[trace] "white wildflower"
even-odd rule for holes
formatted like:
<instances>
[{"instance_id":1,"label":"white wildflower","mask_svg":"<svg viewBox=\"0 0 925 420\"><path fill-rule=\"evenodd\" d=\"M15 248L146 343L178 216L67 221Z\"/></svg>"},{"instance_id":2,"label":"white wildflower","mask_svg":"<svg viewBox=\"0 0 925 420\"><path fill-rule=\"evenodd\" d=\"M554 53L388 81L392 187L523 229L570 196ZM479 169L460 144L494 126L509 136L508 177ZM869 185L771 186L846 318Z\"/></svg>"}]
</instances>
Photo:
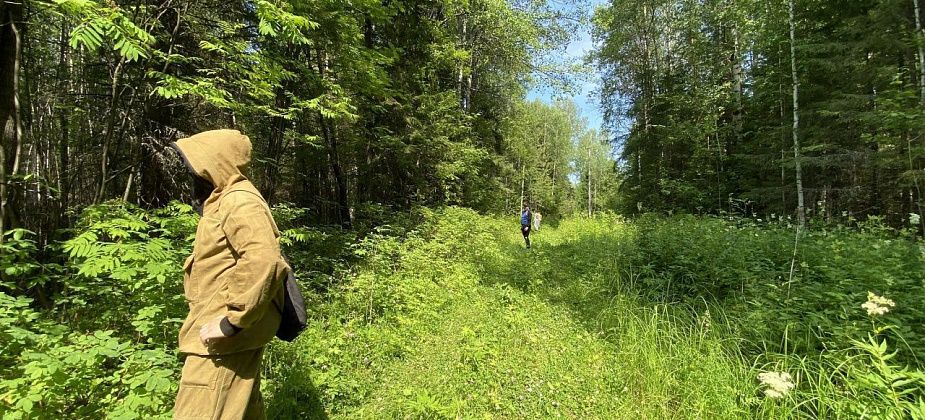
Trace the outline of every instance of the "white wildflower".
<instances>
[{"instance_id":1,"label":"white wildflower","mask_svg":"<svg viewBox=\"0 0 925 420\"><path fill-rule=\"evenodd\" d=\"M702 315L700 318L700 324L704 331L709 331L711 327L712 323L711 313L710 312L708 308Z\"/></svg>"},{"instance_id":2,"label":"white wildflower","mask_svg":"<svg viewBox=\"0 0 925 420\"><path fill-rule=\"evenodd\" d=\"M890 308L895 306L895 302L892 300L875 294L871 292L868 292L868 301L860 306L867 311L868 315L874 316L883 315L889 312Z\"/></svg>"},{"instance_id":3,"label":"white wildflower","mask_svg":"<svg viewBox=\"0 0 925 420\"><path fill-rule=\"evenodd\" d=\"M920 223L920 215L916 213L910 213L909 216L909 221L911 225L916 226Z\"/></svg>"},{"instance_id":4,"label":"white wildflower","mask_svg":"<svg viewBox=\"0 0 925 420\"><path fill-rule=\"evenodd\" d=\"M758 375L758 379L763 385L767 387L764 391L765 395L770 398L780 398L787 394L795 386L790 374L785 372L765 372Z\"/></svg>"}]
</instances>

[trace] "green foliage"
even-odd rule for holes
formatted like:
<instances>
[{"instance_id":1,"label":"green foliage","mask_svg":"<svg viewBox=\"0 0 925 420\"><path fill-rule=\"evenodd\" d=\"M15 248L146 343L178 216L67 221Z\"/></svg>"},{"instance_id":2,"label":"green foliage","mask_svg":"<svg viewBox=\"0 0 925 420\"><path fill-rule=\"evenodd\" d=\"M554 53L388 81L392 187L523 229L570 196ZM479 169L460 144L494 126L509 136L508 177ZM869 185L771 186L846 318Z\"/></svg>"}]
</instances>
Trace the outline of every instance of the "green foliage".
<instances>
[{"instance_id":1,"label":"green foliage","mask_svg":"<svg viewBox=\"0 0 925 420\"><path fill-rule=\"evenodd\" d=\"M37 251L35 241L31 239L33 233L24 229L13 229L3 233L4 237L0 244L0 267L4 267L0 276L0 289L14 290L20 288L30 289L42 285L47 281L47 277L43 271L42 266L35 258Z\"/></svg>"},{"instance_id":2,"label":"green foliage","mask_svg":"<svg viewBox=\"0 0 925 420\"><path fill-rule=\"evenodd\" d=\"M31 299L11 296L5 293L0 293L0 319L4 328L0 332L0 336L3 340L0 344L0 363L4 366L10 366L16 359L12 356L19 354L35 345L37 337L31 330L22 327L39 322L39 314L30 308Z\"/></svg>"},{"instance_id":3,"label":"green foliage","mask_svg":"<svg viewBox=\"0 0 925 420\"><path fill-rule=\"evenodd\" d=\"M383 231L368 236L355 251L365 257L359 271L340 287L339 298L318 308L320 319L313 324L305 340L272 349L278 360L296 357L297 363L275 365L267 383L303 384L313 407L322 406L332 414L355 417L452 418L466 413L515 417L543 417L566 414L587 418L609 418L638 409L635 396L657 392L664 397L679 393L694 399L718 396L701 388L696 394L679 391L697 388L684 381L657 389L644 387L657 385L654 373L634 370L649 365L684 359L679 366L703 366L703 346L675 346L687 354L651 354L628 346L615 353L605 335L614 335L618 329L596 332L562 311L538 280L548 274L558 275L549 281L550 292L558 287L554 279L577 278L571 267L549 265L551 258L524 259L524 251L516 245L516 220L505 221L477 216L468 210L448 209L423 213L428 222L400 238ZM659 321L662 315L633 313L631 303L612 316L640 329L625 331L627 342L645 329L654 340L669 326ZM288 417L307 413L290 402L293 392L272 386L271 402L279 401L277 416ZM599 235L613 231L606 224L586 223L564 235L576 234L588 226ZM583 244L567 247L561 252L584 253ZM711 414L734 408L712 404ZM681 330L672 330L670 337L687 340ZM570 289L578 293L586 284L581 280ZM523 284L536 284L537 289L521 290ZM570 261L557 251L555 261ZM666 413L653 405L649 414ZM693 414L698 410L681 402Z\"/></svg>"},{"instance_id":4,"label":"green foliage","mask_svg":"<svg viewBox=\"0 0 925 420\"><path fill-rule=\"evenodd\" d=\"M580 119L575 103L561 100L550 106L539 101L519 103L507 129L509 162L506 204L505 212L520 212L521 193L526 204L546 215L553 216L571 213L568 200L572 187L568 177L576 172L570 165L575 145L584 134L586 122Z\"/></svg>"},{"instance_id":5,"label":"green foliage","mask_svg":"<svg viewBox=\"0 0 925 420\"><path fill-rule=\"evenodd\" d=\"M647 217L632 223L609 214L564 220L535 234L533 251L525 251L514 219L479 216L465 209L420 210L425 222L410 230L374 229L352 249L359 261L337 274L341 278L313 310L313 322L305 336L292 344L273 345L267 380L271 413L281 417L304 416L323 411L333 417L370 418L453 418L457 416L623 418L627 416L701 418L834 418L881 412L881 419L915 415L921 394L921 368L911 355L923 346L905 337L908 327L920 323L921 311L900 303L881 319L896 326L877 329L876 349L865 344L872 325L861 307L864 294L846 293L842 300L829 295L835 276L856 275L835 288L877 287L900 302L915 301L918 292L911 283L921 261L898 265L891 255L919 249L917 243L885 236L881 229L804 233L798 256L809 265L798 269L790 292L802 301L785 300L786 283L770 292L764 284L788 273L793 243L792 229L762 222L686 217ZM811 269L833 255L830 246L847 242L880 254L852 265L841 261L842 273ZM796 387L781 400L764 396L756 375L770 370L792 373ZM899 280L900 288L884 289L882 282L858 280L862 267ZM805 327L820 336L799 344L797 336ZM895 357L883 347L884 338L900 344Z\"/></svg>"},{"instance_id":6,"label":"green foliage","mask_svg":"<svg viewBox=\"0 0 925 420\"><path fill-rule=\"evenodd\" d=\"M925 372L904 367L897 366L894 361L897 351L889 352L886 340L869 335L867 341L854 341L854 347L861 354L851 365L847 380L858 400L849 401L848 405L852 413L860 417L865 417L889 419L894 418L922 418L925 414Z\"/></svg>"},{"instance_id":7,"label":"green foliage","mask_svg":"<svg viewBox=\"0 0 925 420\"><path fill-rule=\"evenodd\" d=\"M574 184L575 194L574 213L581 214L591 214L599 210L615 210L619 208L619 181L616 162L613 156L613 148L606 133L602 133L593 129L585 132L580 136L573 151L573 173L579 181Z\"/></svg>"},{"instance_id":8,"label":"green foliage","mask_svg":"<svg viewBox=\"0 0 925 420\"><path fill-rule=\"evenodd\" d=\"M357 209L380 223L356 232L300 225L307 212L288 205L273 209L284 232L284 244L305 289L311 320L305 333L294 343L273 342L268 351L262 376L270 417L429 418L483 417L680 418L919 418L925 398L921 355L925 345L914 327L922 323L922 242L872 222L859 227L804 231L798 243L793 278L789 278L795 233L785 223L734 219L646 216L632 222L604 211L594 217L566 218L533 234L533 250L524 250L515 217L484 216L462 208L418 209L412 214L391 214L383 208ZM166 418L176 390L179 364L173 354L177 317L186 310L178 291L180 258L185 257L197 218L188 206L176 204L151 212L114 202L86 208L68 239L55 249L65 258L62 268L50 272L50 281L62 284L51 309L36 310L31 298L0 292L0 409L6 418ZM792 377L792 387L773 397L757 375L776 371ZM866 314L862 304L868 290L895 300L881 313ZM32 251L25 232L6 246L20 250L14 261L30 261Z\"/></svg>"},{"instance_id":9,"label":"green foliage","mask_svg":"<svg viewBox=\"0 0 925 420\"><path fill-rule=\"evenodd\" d=\"M22 150L37 150L16 167L38 169L7 175L20 199L9 201L16 214L40 213L42 217L21 220L43 243L71 220L67 212L116 197L155 208L183 195L182 180L164 167L166 146L171 140L204 130L233 127L247 133L254 145L251 178L271 203L288 202L310 210L304 220L320 224L350 226L352 210L371 205L406 211L421 205L464 205L484 211L510 210L517 194L513 177L527 133L516 139L508 137L522 117L520 105L528 89L539 83L561 87L570 83L577 58L561 53L586 19L586 0L513 2L502 0L295 1L267 0L236 2L208 0L183 3L82 0L41 0L21 4L29 31L22 32L21 91L22 110L32 110L23 122ZM537 163L535 188L552 210L566 202L569 133L551 141L529 163ZM54 154L61 167L39 164L39 156ZM20 194L33 188L45 194ZM529 118L534 124L543 118L535 114Z\"/></svg>"},{"instance_id":10,"label":"green foliage","mask_svg":"<svg viewBox=\"0 0 925 420\"><path fill-rule=\"evenodd\" d=\"M789 262L788 243L785 236L773 236L774 241L768 241L769 236L756 226L740 226L718 219L706 219L692 216L660 217L651 214L639 218L635 225L639 236L638 249L633 256L633 264L643 277L644 290L651 291L653 298L665 297L672 299L688 296L707 296L721 298L732 292L743 289L745 284L764 282L770 278L780 280ZM768 255L768 245L774 247L773 254Z\"/></svg>"},{"instance_id":11,"label":"green foliage","mask_svg":"<svg viewBox=\"0 0 925 420\"><path fill-rule=\"evenodd\" d=\"M795 231L781 222L770 223L736 219L729 220L680 216L668 218L649 215L638 220L638 249L633 255L633 269L638 270L645 292L654 299L684 300L694 295L724 300L742 314L743 329L759 347L769 346L779 351L795 350L811 352L842 344L851 339L861 339L870 326L862 310L845 310L859 307L870 290L888 296L904 296L905 303L925 299L925 288L919 275L925 268L920 242L892 236L891 231L880 224L869 223L861 230L838 227L828 230L803 231L795 249ZM897 323L896 331L910 344L905 358L922 357L925 346L921 334L911 326L923 322L924 313L905 304L886 316ZM775 308L772 312L761 308Z\"/></svg>"},{"instance_id":12,"label":"green foliage","mask_svg":"<svg viewBox=\"0 0 925 420\"><path fill-rule=\"evenodd\" d=\"M154 89L154 93L166 99L174 99L183 97L189 95L200 98L217 107L222 108L229 108L233 103L228 92L215 85L216 81L210 78L196 78L186 79L154 71L149 71L148 76L157 80L157 85Z\"/></svg>"},{"instance_id":13,"label":"green foliage","mask_svg":"<svg viewBox=\"0 0 925 420\"><path fill-rule=\"evenodd\" d=\"M112 50L117 52L121 57L130 62L149 57L151 53L151 46L154 42L155 38L143 28L136 25L130 16L117 6L104 5L92 0L53 0L49 2L42 1L38 3L55 13L75 21L75 25L70 34L69 46L75 49L81 46L90 51L95 51L105 44L112 44Z\"/></svg>"},{"instance_id":14,"label":"green foliage","mask_svg":"<svg viewBox=\"0 0 925 420\"><path fill-rule=\"evenodd\" d=\"M43 320L39 314L28 307L30 301L0 293L0 317L4 322L0 335L3 339L3 356L0 360L4 368L0 378L0 408L5 412L4 419L35 418L76 418L99 417L105 414L114 418L166 418L164 413L176 391L176 360L161 349L153 350L115 336L113 331L101 330L92 333L70 332L67 326Z\"/></svg>"},{"instance_id":15,"label":"green foliage","mask_svg":"<svg viewBox=\"0 0 925 420\"><path fill-rule=\"evenodd\" d=\"M883 215L893 227L904 225L910 212L922 215L925 160L922 109L925 103L919 63L923 52L918 3L907 1L833 3L806 1L665 1L631 0L610 3L595 10L593 32L599 44L592 56L602 77L601 104L609 127L620 135L623 203L620 210L633 214L652 211L722 212L794 214L797 205L793 143L794 107L797 103L801 178L807 212L825 222L869 215ZM749 209L735 209L740 199L749 202ZM789 19L788 2L795 10ZM792 24L795 40L789 39Z\"/></svg>"},{"instance_id":16,"label":"green foliage","mask_svg":"<svg viewBox=\"0 0 925 420\"><path fill-rule=\"evenodd\" d=\"M34 310L31 299L0 292L0 408L5 418L82 418L107 416L113 418L166 418L174 397L179 366L174 355L176 330L186 310L179 279L182 258L187 255L197 219L190 206L175 203L154 212L145 212L133 206L114 202L87 208L82 212L71 237L55 247L65 260L61 268L45 275L48 286L55 285L59 291L53 298L55 307L41 312ZM12 262L27 260L34 249L19 232L3 245L18 251ZM15 293L30 289L9 287Z\"/></svg>"},{"instance_id":17,"label":"green foliage","mask_svg":"<svg viewBox=\"0 0 925 420\"><path fill-rule=\"evenodd\" d=\"M306 32L319 28L319 24L310 20L306 17L293 14L286 11L282 6L288 3L261 0L255 1L257 15L259 19L258 30L261 35L272 37L280 37L293 44L307 44L311 42L306 36Z\"/></svg>"},{"instance_id":18,"label":"green foliage","mask_svg":"<svg viewBox=\"0 0 925 420\"><path fill-rule=\"evenodd\" d=\"M146 213L130 205L114 202L85 209L76 228L78 233L72 238L63 242L61 248L67 257L68 277L57 299L60 312L81 311L88 304L98 305L98 311L92 319L83 319L87 328L109 328L123 331L132 328L137 335L153 343L166 344L181 321L185 311L181 284L176 280L182 277L182 261L190 252L189 244L198 219L188 205L174 204L156 212Z\"/></svg>"}]
</instances>

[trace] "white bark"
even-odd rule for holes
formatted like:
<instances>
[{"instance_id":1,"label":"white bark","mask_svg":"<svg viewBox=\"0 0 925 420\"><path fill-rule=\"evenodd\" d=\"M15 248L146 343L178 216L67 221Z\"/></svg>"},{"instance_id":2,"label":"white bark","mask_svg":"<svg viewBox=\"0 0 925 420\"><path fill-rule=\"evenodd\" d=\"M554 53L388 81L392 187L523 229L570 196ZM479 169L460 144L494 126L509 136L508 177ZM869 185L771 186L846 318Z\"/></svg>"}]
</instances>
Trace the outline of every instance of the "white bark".
<instances>
[{"instance_id":1,"label":"white bark","mask_svg":"<svg viewBox=\"0 0 925 420\"><path fill-rule=\"evenodd\" d=\"M792 131L794 158L796 184L798 205L797 210L798 222L801 227L805 225L805 218L804 195L802 181L801 154L799 139L799 83L797 73L797 69L795 49L795 30L794 7L794 0L789 0L790 51L791 59L791 71L793 91L792 95L793 103L793 124Z\"/></svg>"},{"instance_id":2,"label":"white bark","mask_svg":"<svg viewBox=\"0 0 925 420\"><path fill-rule=\"evenodd\" d=\"M920 11L919 0L913 0L915 16L916 30L917 35L916 42L918 49L920 96L920 102L925 110L925 51L923 51L922 41L923 43L922 35L925 35L923 31L920 16Z\"/></svg>"},{"instance_id":3,"label":"white bark","mask_svg":"<svg viewBox=\"0 0 925 420\"><path fill-rule=\"evenodd\" d=\"M591 217L593 216L592 188L591 157L591 148L589 143L588 152L588 159L587 163L588 169L588 216Z\"/></svg>"}]
</instances>

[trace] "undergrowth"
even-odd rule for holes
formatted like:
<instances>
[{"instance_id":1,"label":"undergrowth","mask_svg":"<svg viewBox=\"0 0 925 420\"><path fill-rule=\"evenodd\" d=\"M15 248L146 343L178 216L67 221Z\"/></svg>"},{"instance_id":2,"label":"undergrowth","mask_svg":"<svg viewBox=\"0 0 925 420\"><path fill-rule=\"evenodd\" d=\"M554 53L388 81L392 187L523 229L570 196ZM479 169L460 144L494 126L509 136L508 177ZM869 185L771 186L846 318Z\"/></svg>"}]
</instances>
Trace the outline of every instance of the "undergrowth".
<instances>
[{"instance_id":1,"label":"undergrowth","mask_svg":"<svg viewBox=\"0 0 925 420\"><path fill-rule=\"evenodd\" d=\"M445 418L468 417L527 418L667 418L804 418L837 417L915 418L922 415L923 382L918 357L923 347L912 330L923 314L914 306L922 297L922 244L872 229L810 232L801 238L792 275L794 232L785 227L694 217L646 218L631 222L607 214L592 220L575 218L534 233L534 249L525 251L515 221L477 215L464 209L425 211L426 222L405 236L371 235L354 251L368 257L343 273L339 289L320 300L311 333L294 344L274 347L278 360L301 357L272 371L276 415L283 417L307 414L302 404L287 405L299 391L290 381L307 384L314 390L312 408L336 418ZM869 316L861 306L870 290L895 298L900 303L884 316ZM790 385L760 381L775 372ZM773 396L774 385L788 388Z\"/></svg>"},{"instance_id":2,"label":"undergrowth","mask_svg":"<svg viewBox=\"0 0 925 420\"><path fill-rule=\"evenodd\" d=\"M266 355L263 380L269 414L276 418L874 418L925 418L922 321L925 245L920 241L870 225L803 232L798 239L788 226L702 217L644 217L630 222L614 215L566 219L533 233L533 250L524 249L516 218L484 216L465 209L421 209L409 215L381 213L380 222L361 231L298 227L299 209L276 209L287 253L294 263L310 306L310 326L295 343L274 342ZM176 329L185 312L179 285L179 264L187 253L196 218L189 207L177 205L152 213L115 203L87 209L68 238L43 251L57 258L37 262L38 252L27 231L10 231L0 254L0 412L5 418L169 417L180 365L175 343Z\"/></svg>"}]
</instances>

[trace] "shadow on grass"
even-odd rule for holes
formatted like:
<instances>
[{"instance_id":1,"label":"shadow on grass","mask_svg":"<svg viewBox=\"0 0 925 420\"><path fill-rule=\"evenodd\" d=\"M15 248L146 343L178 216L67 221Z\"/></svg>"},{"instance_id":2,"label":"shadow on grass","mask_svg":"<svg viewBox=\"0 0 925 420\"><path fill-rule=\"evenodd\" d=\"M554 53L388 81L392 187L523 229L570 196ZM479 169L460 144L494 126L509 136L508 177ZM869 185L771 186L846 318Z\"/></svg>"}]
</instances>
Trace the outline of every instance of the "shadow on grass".
<instances>
[{"instance_id":1,"label":"shadow on grass","mask_svg":"<svg viewBox=\"0 0 925 420\"><path fill-rule=\"evenodd\" d=\"M267 419L291 419L324 420L330 419L324 408L319 390L306 372L300 369L288 369L285 373L277 377L277 382L274 387L275 391L266 399Z\"/></svg>"},{"instance_id":2,"label":"shadow on grass","mask_svg":"<svg viewBox=\"0 0 925 420\"><path fill-rule=\"evenodd\" d=\"M479 260L481 283L487 285L506 285L568 310L572 317L590 331L598 331L601 327L601 315L612 306L614 297L619 294L639 296L640 292L625 279L633 277L630 261L633 251L632 238L599 234L587 234L565 240L554 237L559 233L552 229L531 236L532 250L524 249L523 243L518 241L500 244L498 253L484 253Z\"/></svg>"}]
</instances>

